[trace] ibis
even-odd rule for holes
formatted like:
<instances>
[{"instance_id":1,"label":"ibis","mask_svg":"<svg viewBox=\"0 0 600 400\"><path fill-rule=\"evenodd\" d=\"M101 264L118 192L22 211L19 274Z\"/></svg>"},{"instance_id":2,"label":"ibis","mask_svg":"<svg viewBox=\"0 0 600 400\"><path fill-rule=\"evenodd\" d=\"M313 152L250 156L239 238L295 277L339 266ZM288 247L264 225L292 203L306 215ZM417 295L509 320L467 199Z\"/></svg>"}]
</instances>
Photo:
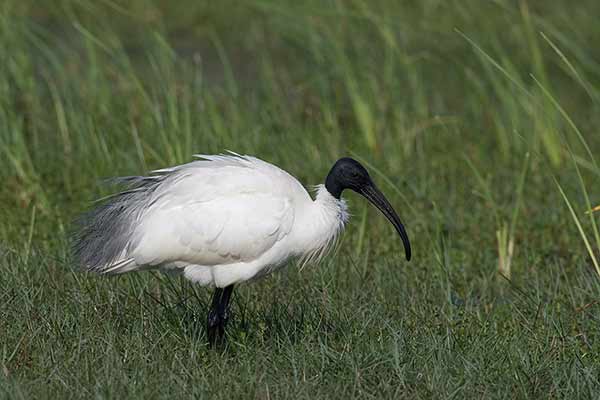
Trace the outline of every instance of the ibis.
<instances>
[{"instance_id":1,"label":"ibis","mask_svg":"<svg viewBox=\"0 0 600 400\"><path fill-rule=\"evenodd\" d=\"M215 288L207 321L208 337L211 343L222 340L230 314L229 303L235 285L262 277L295 260L306 262L319 260L337 239L349 218L348 207L340 195L347 188L363 196L383 213L391 223L402 240L407 261L412 257L409 238L397 213L374 183L366 169L356 160L346 157L335 162L322 185L316 185L314 199L296 178L274 165L251 156L229 153L218 155L199 155L197 160L181 165L154 171L147 176L135 176L116 178L124 190L107 198L78 218L73 243L74 259L83 270L105 274L121 274L134 271L159 270L177 273L198 284Z\"/></svg>"}]
</instances>

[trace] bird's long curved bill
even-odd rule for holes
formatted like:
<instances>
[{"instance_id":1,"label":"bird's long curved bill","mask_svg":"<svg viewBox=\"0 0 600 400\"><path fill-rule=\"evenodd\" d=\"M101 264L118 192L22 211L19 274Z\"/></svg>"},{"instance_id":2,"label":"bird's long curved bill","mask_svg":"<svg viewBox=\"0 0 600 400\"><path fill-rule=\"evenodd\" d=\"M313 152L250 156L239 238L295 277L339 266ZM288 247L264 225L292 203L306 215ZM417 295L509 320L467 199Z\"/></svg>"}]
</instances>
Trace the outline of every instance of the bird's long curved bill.
<instances>
[{"instance_id":1,"label":"bird's long curved bill","mask_svg":"<svg viewBox=\"0 0 600 400\"><path fill-rule=\"evenodd\" d=\"M360 193L382 212L393 225L401 238L405 249L405 255L407 260L411 260L411 248L409 239L404 227L399 217L382 192L374 185L371 185L364 188Z\"/></svg>"}]
</instances>

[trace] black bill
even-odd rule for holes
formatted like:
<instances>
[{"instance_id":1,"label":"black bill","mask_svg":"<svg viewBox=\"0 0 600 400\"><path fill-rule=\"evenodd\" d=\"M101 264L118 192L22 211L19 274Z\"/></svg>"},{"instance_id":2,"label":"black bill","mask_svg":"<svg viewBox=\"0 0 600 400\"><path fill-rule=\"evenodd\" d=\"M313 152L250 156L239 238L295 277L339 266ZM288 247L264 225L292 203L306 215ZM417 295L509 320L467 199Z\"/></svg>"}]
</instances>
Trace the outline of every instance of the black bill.
<instances>
[{"instance_id":1,"label":"black bill","mask_svg":"<svg viewBox=\"0 0 600 400\"><path fill-rule=\"evenodd\" d=\"M381 211L393 225L401 238L405 249L405 255L407 260L411 260L411 248L409 239L404 227L399 217L382 192L373 184L364 187L359 193L367 199Z\"/></svg>"}]
</instances>

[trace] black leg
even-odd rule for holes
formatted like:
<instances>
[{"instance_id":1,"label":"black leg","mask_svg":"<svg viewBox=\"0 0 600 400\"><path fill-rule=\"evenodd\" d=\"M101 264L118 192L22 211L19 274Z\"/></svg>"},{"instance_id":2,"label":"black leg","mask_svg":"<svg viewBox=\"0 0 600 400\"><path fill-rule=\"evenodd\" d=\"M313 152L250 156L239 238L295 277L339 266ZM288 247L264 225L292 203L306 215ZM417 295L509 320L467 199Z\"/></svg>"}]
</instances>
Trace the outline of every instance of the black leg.
<instances>
[{"instance_id":1,"label":"black leg","mask_svg":"<svg viewBox=\"0 0 600 400\"><path fill-rule=\"evenodd\" d=\"M209 311L207 321L207 329L209 341L212 343L215 341L216 335L216 331L219 324L218 306L219 306L223 290L222 288L216 288L213 295L211 308Z\"/></svg>"},{"instance_id":2,"label":"black leg","mask_svg":"<svg viewBox=\"0 0 600 400\"><path fill-rule=\"evenodd\" d=\"M213 345L223 342L225 331L225 327L228 321L230 315L229 308L229 304L233 289L233 284L224 288L216 288L212 300L211 310L209 311L207 323L207 329L209 342Z\"/></svg>"}]
</instances>

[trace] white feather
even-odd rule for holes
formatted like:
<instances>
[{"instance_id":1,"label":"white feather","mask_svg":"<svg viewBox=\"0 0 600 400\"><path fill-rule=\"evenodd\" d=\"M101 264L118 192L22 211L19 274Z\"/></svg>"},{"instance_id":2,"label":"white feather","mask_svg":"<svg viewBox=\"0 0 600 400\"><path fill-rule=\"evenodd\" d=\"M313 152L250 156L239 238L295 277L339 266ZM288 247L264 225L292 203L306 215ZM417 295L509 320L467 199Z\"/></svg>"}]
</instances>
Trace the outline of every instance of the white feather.
<instances>
[{"instance_id":1,"label":"white feather","mask_svg":"<svg viewBox=\"0 0 600 400\"><path fill-rule=\"evenodd\" d=\"M315 201L296 179L278 167L253 157L233 155L199 155L203 160L153 172L162 176L161 182L147 192L143 210L136 214L130 239L123 247L122 257L99 269L108 273L119 273L150 268L159 268L183 273L186 278L201 284L222 287L262 276L285 264L292 258L300 258L303 263L319 260L337 237L349 217L345 202L334 198L322 185L318 186Z\"/></svg>"}]
</instances>

